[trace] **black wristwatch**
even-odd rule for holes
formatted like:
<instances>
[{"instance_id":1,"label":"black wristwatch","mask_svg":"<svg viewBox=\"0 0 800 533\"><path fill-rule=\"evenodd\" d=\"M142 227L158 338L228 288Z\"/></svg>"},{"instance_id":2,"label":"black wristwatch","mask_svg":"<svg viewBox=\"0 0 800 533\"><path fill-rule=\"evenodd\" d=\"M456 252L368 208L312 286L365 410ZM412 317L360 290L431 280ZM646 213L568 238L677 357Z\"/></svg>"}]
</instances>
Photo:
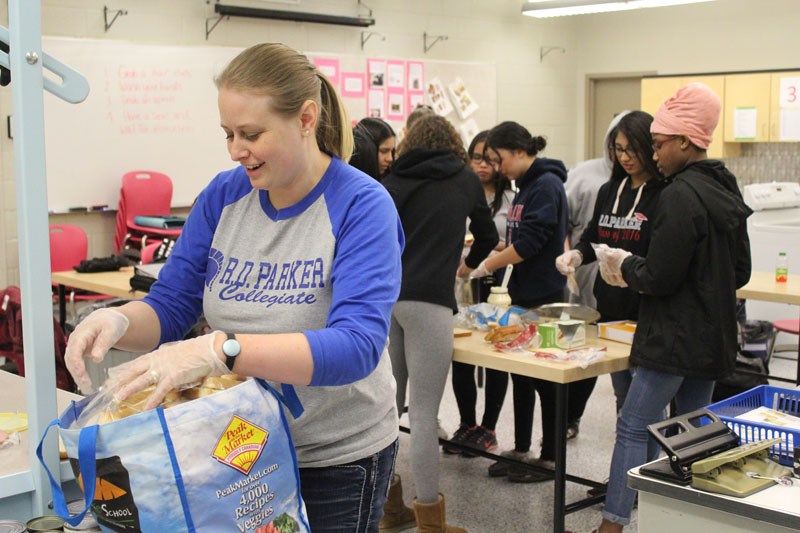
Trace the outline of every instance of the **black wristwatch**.
<instances>
[{"instance_id":1,"label":"black wristwatch","mask_svg":"<svg viewBox=\"0 0 800 533\"><path fill-rule=\"evenodd\" d=\"M232 372L236 357L240 354L241 350L240 344L233 333L227 333L227 338L222 345L222 351L226 358L225 364Z\"/></svg>"}]
</instances>

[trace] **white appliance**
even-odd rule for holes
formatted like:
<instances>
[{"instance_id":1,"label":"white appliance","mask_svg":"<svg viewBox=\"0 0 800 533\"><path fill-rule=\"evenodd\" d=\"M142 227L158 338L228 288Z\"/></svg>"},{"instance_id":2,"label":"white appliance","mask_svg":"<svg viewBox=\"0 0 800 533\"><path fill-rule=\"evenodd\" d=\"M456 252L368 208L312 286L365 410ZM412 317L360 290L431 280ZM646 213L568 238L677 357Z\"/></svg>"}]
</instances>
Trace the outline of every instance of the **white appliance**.
<instances>
[{"instance_id":1,"label":"white appliance","mask_svg":"<svg viewBox=\"0 0 800 533\"><path fill-rule=\"evenodd\" d=\"M748 231L751 247L752 271L774 272L779 252L787 253L790 274L800 274L800 183L773 182L745 185L743 195L746 204L755 211L748 219ZM779 319L798 318L798 307L785 304L747 300L747 318L774 321ZM777 343L796 343L797 339L784 333Z\"/></svg>"}]
</instances>

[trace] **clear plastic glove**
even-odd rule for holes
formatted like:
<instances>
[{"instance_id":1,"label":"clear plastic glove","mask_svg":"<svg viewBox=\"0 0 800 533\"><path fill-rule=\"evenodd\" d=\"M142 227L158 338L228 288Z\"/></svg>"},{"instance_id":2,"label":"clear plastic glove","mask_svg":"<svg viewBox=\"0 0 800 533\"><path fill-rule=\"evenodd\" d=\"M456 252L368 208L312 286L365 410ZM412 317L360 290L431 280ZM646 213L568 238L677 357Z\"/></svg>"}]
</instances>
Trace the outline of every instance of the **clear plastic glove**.
<instances>
[{"instance_id":1,"label":"clear plastic glove","mask_svg":"<svg viewBox=\"0 0 800 533\"><path fill-rule=\"evenodd\" d=\"M119 340L125 333L130 325L127 317L121 313L109 308L102 308L91 313L80 323L69 337L65 353L65 363L80 390L87 394L93 391L91 380L87 373L84 358L89 357L96 363L101 362L106 354Z\"/></svg>"},{"instance_id":2,"label":"clear plastic glove","mask_svg":"<svg viewBox=\"0 0 800 533\"><path fill-rule=\"evenodd\" d=\"M593 245L598 260L600 273L603 280L610 285L624 287L628 286L623 277L621 271L621 265L625 258L631 255L631 252L617 248L611 248L604 244Z\"/></svg>"},{"instance_id":3,"label":"clear plastic glove","mask_svg":"<svg viewBox=\"0 0 800 533\"><path fill-rule=\"evenodd\" d=\"M134 394L150 386L155 385L155 390L148 398L143 407L144 410L152 409L160 404L168 392L183 385L199 381L208 376L217 376L229 373L228 368L218 357L214 349L214 343L219 331L215 331L209 334L187 340L162 345L159 349L155 350L119 367L117 372L106 382L105 389L113 395L115 400L120 402Z\"/></svg>"},{"instance_id":4,"label":"clear plastic glove","mask_svg":"<svg viewBox=\"0 0 800 533\"><path fill-rule=\"evenodd\" d=\"M629 251L617 248L608 248L605 252L605 256L604 261L612 272L621 272L621 266L625 258L633 254Z\"/></svg>"},{"instance_id":5,"label":"clear plastic glove","mask_svg":"<svg viewBox=\"0 0 800 533\"><path fill-rule=\"evenodd\" d=\"M599 271L602 278L606 283L612 286L616 286L624 288L628 286L623 277L621 273L615 273L610 270L607 264L603 262L599 262Z\"/></svg>"},{"instance_id":6,"label":"clear plastic glove","mask_svg":"<svg viewBox=\"0 0 800 533\"><path fill-rule=\"evenodd\" d=\"M466 265L464 261L464 258L462 257L461 261L457 270L456 277L459 278L463 278L467 277L472 270L467 266Z\"/></svg>"},{"instance_id":7,"label":"clear plastic glove","mask_svg":"<svg viewBox=\"0 0 800 533\"><path fill-rule=\"evenodd\" d=\"M469 279L473 279L480 278L487 276L491 273L486 269L486 259L480 263L478 267L473 270L469 273Z\"/></svg>"},{"instance_id":8,"label":"clear plastic glove","mask_svg":"<svg viewBox=\"0 0 800 533\"><path fill-rule=\"evenodd\" d=\"M581 253L576 250L569 250L556 258L555 264L557 269L562 275L567 276L575 273L575 271L582 263L583 258Z\"/></svg>"}]
</instances>

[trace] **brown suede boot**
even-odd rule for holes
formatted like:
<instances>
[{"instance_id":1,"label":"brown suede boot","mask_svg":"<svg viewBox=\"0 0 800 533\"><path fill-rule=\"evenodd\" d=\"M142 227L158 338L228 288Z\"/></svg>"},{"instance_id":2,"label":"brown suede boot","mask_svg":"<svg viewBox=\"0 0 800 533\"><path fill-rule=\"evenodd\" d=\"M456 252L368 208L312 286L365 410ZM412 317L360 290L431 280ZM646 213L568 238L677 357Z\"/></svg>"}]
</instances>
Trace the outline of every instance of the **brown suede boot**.
<instances>
[{"instance_id":1,"label":"brown suede boot","mask_svg":"<svg viewBox=\"0 0 800 533\"><path fill-rule=\"evenodd\" d=\"M380 522L379 527L380 532L387 533L396 533L415 526L416 522L414 512L404 504L401 480L398 475L394 475L390 487L387 501L384 507L384 514Z\"/></svg>"},{"instance_id":2,"label":"brown suede boot","mask_svg":"<svg viewBox=\"0 0 800 533\"><path fill-rule=\"evenodd\" d=\"M414 504L414 510L419 528L419 533L468 533L465 529L453 526L447 525L445 518L445 507L444 496L440 493L438 502L427 504L417 502L415 497Z\"/></svg>"}]
</instances>

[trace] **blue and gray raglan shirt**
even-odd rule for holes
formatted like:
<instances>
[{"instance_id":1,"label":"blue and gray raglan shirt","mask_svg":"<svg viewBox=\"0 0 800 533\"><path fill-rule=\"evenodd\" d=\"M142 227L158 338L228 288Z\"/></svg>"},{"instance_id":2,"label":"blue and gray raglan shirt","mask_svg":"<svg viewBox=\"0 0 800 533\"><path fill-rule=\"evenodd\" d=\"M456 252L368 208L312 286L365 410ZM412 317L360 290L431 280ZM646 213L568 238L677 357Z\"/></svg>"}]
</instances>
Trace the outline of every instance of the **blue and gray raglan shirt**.
<instances>
[{"instance_id":1,"label":"blue and gray raglan shirt","mask_svg":"<svg viewBox=\"0 0 800 533\"><path fill-rule=\"evenodd\" d=\"M218 174L198 198L171 255L144 301L155 309L161 324L161 343L181 339L203 312L211 328L242 334L302 332L308 340L315 364L311 385L294 387L306 411L296 420L288 416L300 466L324 466L347 463L378 452L396 439L398 430L394 381L386 348L392 308L398 296L401 282L402 227L390 196L379 183L335 157L320 181L301 202L279 211L271 205L267 191L254 189L242 166Z\"/></svg>"}]
</instances>

